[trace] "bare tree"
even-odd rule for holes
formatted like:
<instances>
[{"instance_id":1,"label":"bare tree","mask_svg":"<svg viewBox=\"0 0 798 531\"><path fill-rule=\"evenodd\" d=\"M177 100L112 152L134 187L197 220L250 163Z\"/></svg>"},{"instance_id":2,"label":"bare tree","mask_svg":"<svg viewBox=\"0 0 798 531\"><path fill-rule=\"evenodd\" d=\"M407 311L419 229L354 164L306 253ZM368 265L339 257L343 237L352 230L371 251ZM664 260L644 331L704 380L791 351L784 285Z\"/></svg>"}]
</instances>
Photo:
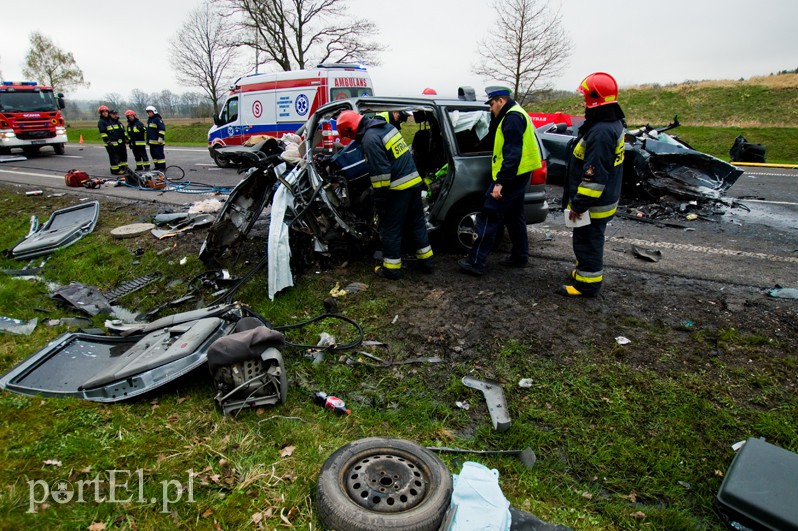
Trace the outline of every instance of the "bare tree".
<instances>
[{"instance_id":1,"label":"bare tree","mask_svg":"<svg viewBox=\"0 0 798 531\"><path fill-rule=\"evenodd\" d=\"M484 78L506 83L513 88L516 100L523 105L529 99L535 89L546 88L548 81L559 73L571 52L571 47L563 26L559 10L551 11L546 0L494 0L493 7L498 16L490 36L479 42L480 63L473 68L474 73Z\"/></svg>"},{"instance_id":2,"label":"bare tree","mask_svg":"<svg viewBox=\"0 0 798 531\"><path fill-rule=\"evenodd\" d=\"M125 103L121 94L115 92L111 92L106 94L101 101L105 104L112 109L124 112L122 108Z\"/></svg>"},{"instance_id":3,"label":"bare tree","mask_svg":"<svg viewBox=\"0 0 798 531\"><path fill-rule=\"evenodd\" d=\"M130 103L134 111L140 116L145 116L144 110L146 106L150 104L150 95L140 89L136 88L131 91L130 98Z\"/></svg>"},{"instance_id":4,"label":"bare tree","mask_svg":"<svg viewBox=\"0 0 798 531\"><path fill-rule=\"evenodd\" d=\"M303 68L323 62L356 62L374 65L379 65L378 55L386 48L373 40L378 33L373 22L366 19L353 19L347 16L346 0L215 0L241 16L238 23L240 44L256 49L259 62L276 64L284 71Z\"/></svg>"},{"instance_id":5,"label":"bare tree","mask_svg":"<svg viewBox=\"0 0 798 531\"><path fill-rule=\"evenodd\" d=\"M209 0L192 11L175 37L171 40L170 61L177 74L178 80L185 85L197 87L204 91L213 102L214 112L218 112L219 103L228 79L228 70L232 65L237 55L237 49L232 40L232 21L216 12Z\"/></svg>"},{"instance_id":6,"label":"bare tree","mask_svg":"<svg viewBox=\"0 0 798 531\"><path fill-rule=\"evenodd\" d=\"M161 91L159 98L161 109L159 109L162 115L173 116L177 114L177 109L179 102L179 96L167 89Z\"/></svg>"},{"instance_id":7,"label":"bare tree","mask_svg":"<svg viewBox=\"0 0 798 531\"><path fill-rule=\"evenodd\" d=\"M23 74L28 77L63 91L81 86L87 87L91 84L84 80L82 71L77 65L71 52L66 52L57 47L52 41L39 32L33 32L30 37L30 48L26 56Z\"/></svg>"}]
</instances>

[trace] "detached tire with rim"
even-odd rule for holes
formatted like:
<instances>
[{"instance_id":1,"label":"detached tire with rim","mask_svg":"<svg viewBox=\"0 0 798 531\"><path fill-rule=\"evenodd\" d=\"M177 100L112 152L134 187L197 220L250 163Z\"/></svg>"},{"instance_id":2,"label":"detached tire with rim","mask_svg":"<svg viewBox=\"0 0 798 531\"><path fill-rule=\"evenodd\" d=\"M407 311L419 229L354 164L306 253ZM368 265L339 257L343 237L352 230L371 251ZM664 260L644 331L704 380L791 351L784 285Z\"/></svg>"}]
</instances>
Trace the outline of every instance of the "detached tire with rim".
<instances>
[{"instance_id":1,"label":"detached tire with rim","mask_svg":"<svg viewBox=\"0 0 798 531\"><path fill-rule=\"evenodd\" d=\"M316 502L320 518L327 528L342 531L437 531L449 505L452 491L452 478L446 465L434 454L417 444L400 439L366 438L348 444L335 451L325 462L319 475Z\"/></svg>"}]
</instances>

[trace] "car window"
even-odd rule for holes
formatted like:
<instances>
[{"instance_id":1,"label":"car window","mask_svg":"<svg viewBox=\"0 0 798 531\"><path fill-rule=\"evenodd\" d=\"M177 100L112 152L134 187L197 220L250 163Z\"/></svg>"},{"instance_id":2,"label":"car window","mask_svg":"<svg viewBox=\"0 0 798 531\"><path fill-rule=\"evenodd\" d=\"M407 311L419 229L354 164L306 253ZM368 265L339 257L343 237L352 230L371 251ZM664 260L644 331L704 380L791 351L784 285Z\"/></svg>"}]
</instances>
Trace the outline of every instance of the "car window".
<instances>
[{"instance_id":1,"label":"car window","mask_svg":"<svg viewBox=\"0 0 798 531\"><path fill-rule=\"evenodd\" d=\"M455 134L458 152L462 155L484 155L492 152L492 140L489 136L490 114L489 110L479 110L449 109L447 113Z\"/></svg>"},{"instance_id":2,"label":"car window","mask_svg":"<svg viewBox=\"0 0 798 531\"><path fill-rule=\"evenodd\" d=\"M226 124L236 120L238 113L238 98L230 98L226 103L220 115L220 119L221 123Z\"/></svg>"},{"instance_id":3,"label":"car window","mask_svg":"<svg viewBox=\"0 0 798 531\"><path fill-rule=\"evenodd\" d=\"M361 87L350 87L346 88L334 88L330 90L330 101L347 99L356 97L369 96L373 95L372 89Z\"/></svg>"}]
</instances>

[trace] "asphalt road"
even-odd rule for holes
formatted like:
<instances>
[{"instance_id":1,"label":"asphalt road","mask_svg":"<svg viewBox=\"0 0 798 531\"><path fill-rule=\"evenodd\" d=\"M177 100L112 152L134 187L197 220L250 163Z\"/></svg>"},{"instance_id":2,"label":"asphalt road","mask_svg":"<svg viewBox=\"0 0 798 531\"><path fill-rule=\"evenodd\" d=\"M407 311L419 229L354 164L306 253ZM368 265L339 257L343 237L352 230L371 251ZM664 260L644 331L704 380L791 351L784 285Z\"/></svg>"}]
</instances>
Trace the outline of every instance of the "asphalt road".
<instances>
[{"instance_id":1,"label":"asphalt road","mask_svg":"<svg viewBox=\"0 0 798 531\"><path fill-rule=\"evenodd\" d=\"M626 269L703 280L764 288L776 285L798 288L798 171L772 168L748 168L727 194L727 199L736 198L746 207L729 208L716 222L673 220L685 228L663 227L617 218L608 226L605 258L609 279L614 268L621 272ZM82 169L94 177L110 178L105 150L99 145L69 144L65 156L56 156L46 147L39 156L24 161L0 163L0 181L26 191L42 190L46 193L70 191L84 197L104 197L185 205L201 200L208 196L195 193L141 191L107 184L97 190L66 189L63 174L71 168ZM167 164L181 167L185 173L182 183L195 185L188 190L204 190L199 186L231 188L241 180L235 169L218 169L203 148L166 147ZM569 230L565 228L561 213L554 211L546 222L529 228L532 258L570 262L573 258ZM633 245L662 252L661 261L654 263L636 258L632 251ZM549 197L561 197L561 187L550 186ZM180 171L173 167L167 174L171 177L178 175Z\"/></svg>"},{"instance_id":2,"label":"asphalt road","mask_svg":"<svg viewBox=\"0 0 798 531\"><path fill-rule=\"evenodd\" d=\"M71 169L80 169L97 178L116 179L110 174L108 159L105 149L100 145L71 143L67 145L66 154L62 156L55 155L50 148L44 147L38 155L25 161L0 163L0 182L11 183L22 186L26 190L52 190L65 191L64 174ZM222 187L231 189L239 182L240 178L235 169L222 169L217 167L209 156L207 149L199 147L171 147L166 145L167 166L179 166L185 174L180 184L192 184L187 189L191 191L214 187ZM180 205L196 201L196 194L190 193L141 191L128 187L116 187L109 183L97 189L80 191L83 195L100 196L111 196L129 199L155 201ZM166 173L169 178L177 177L182 173L176 168L169 168ZM135 166L135 162L129 152L128 164ZM15 150L12 155L20 155Z\"/></svg>"}]
</instances>

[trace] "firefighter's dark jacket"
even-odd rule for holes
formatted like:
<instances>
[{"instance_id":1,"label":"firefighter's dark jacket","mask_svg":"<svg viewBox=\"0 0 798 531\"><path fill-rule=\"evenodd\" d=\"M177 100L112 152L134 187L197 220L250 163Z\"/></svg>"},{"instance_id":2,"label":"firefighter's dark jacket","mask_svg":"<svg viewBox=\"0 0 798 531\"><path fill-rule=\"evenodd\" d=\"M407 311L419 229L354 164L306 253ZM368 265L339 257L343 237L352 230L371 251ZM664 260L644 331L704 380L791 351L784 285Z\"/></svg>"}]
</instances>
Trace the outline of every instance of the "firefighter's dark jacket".
<instances>
[{"instance_id":1,"label":"firefighter's dark jacket","mask_svg":"<svg viewBox=\"0 0 798 531\"><path fill-rule=\"evenodd\" d=\"M414 163L410 150L401 134L397 129L380 118L374 119L363 118L356 133L356 140L362 144L370 172L372 186L376 189L389 188L393 190L400 190L419 187L422 182Z\"/></svg>"},{"instance_id":2,"label":"firefighter's dark jacket","mask_svg":"<svg viewBox=\"0 0 798 531\"><path fill-rule=\"evenodd\" d=\"M153 116L148 118L147 125L147 142L150 144L160 144L159 139L165 139L165 134L166 130L164 122L159 114L154 114Z\"/></svg>"},{"instance_id":3,"label":"firefighter's dark jacket","mask_svg":"<svg viewBox=\"0 0 798 531\"><path fill-rule=\"evenodd\" d=\"M109 132L109 128L112 124L111 118L107 116L105 117L100 117L98 123L98 128L100 136L104 146L115 145L110 143Z\"/></svg>"},{"instance_id":4,"label":"firefighter's dark jacket","mask_svg":"<svg viewBox=\"0 0 798 531\"><path fill-rule=\"evenodd\" d=\"M98 127L102 141L106 147L124 144L125 140L125 131L122 125L118 119L114 119L110 117L104 118L101 117L98 122Z\"/></svg>"},{"instance_id":5,"label":"firefighter's dark jacket","mask_svg":"<svg viewBox=\"0 0 798 531\"><path fill-rule=\"evenodd\" d=\"M623 172L624 148L624 128L622 120L596 121L577 142L572 153L569 167L567 196L570 202L570 207L574 212L581 213L589 210L591 219L609 218L614 215L619 201Z\"/></svg>"},{"instance_id":6,"label":"firefighter's dark jacket","mask_svg":"<svg viewBox=\"0 0 798 531\"><path fill-rule=\"evenodd\" d=\"M127 128L127 134L129 141L131 147L138 146L146 146L146 137L147 129L141 121L137 118L132 121L128 121Z\"/></svg>"},{"instance_id":7,"label":"firefighter's dark jacket","mask_svg":"<svg viewBox=\"0 0 798 531\"><path fill-rule=\"evenodd\" d=\"M496 174L495 182L504 186L516 184L522 181L528 182L531 171L541 167L540 156L533 130L532 142L530 146L536 153L526 153L531 170L519 174L519 167L522 161L524 140L524 135L531 123L521 112L509 112L518 104L513 100L509 98L496 117L492 119L490 127L493 135L498 127L501 127L501 131L504 137L504 141L501 151L502 156L501 167Z\"/></svg>"}]
</instances>

